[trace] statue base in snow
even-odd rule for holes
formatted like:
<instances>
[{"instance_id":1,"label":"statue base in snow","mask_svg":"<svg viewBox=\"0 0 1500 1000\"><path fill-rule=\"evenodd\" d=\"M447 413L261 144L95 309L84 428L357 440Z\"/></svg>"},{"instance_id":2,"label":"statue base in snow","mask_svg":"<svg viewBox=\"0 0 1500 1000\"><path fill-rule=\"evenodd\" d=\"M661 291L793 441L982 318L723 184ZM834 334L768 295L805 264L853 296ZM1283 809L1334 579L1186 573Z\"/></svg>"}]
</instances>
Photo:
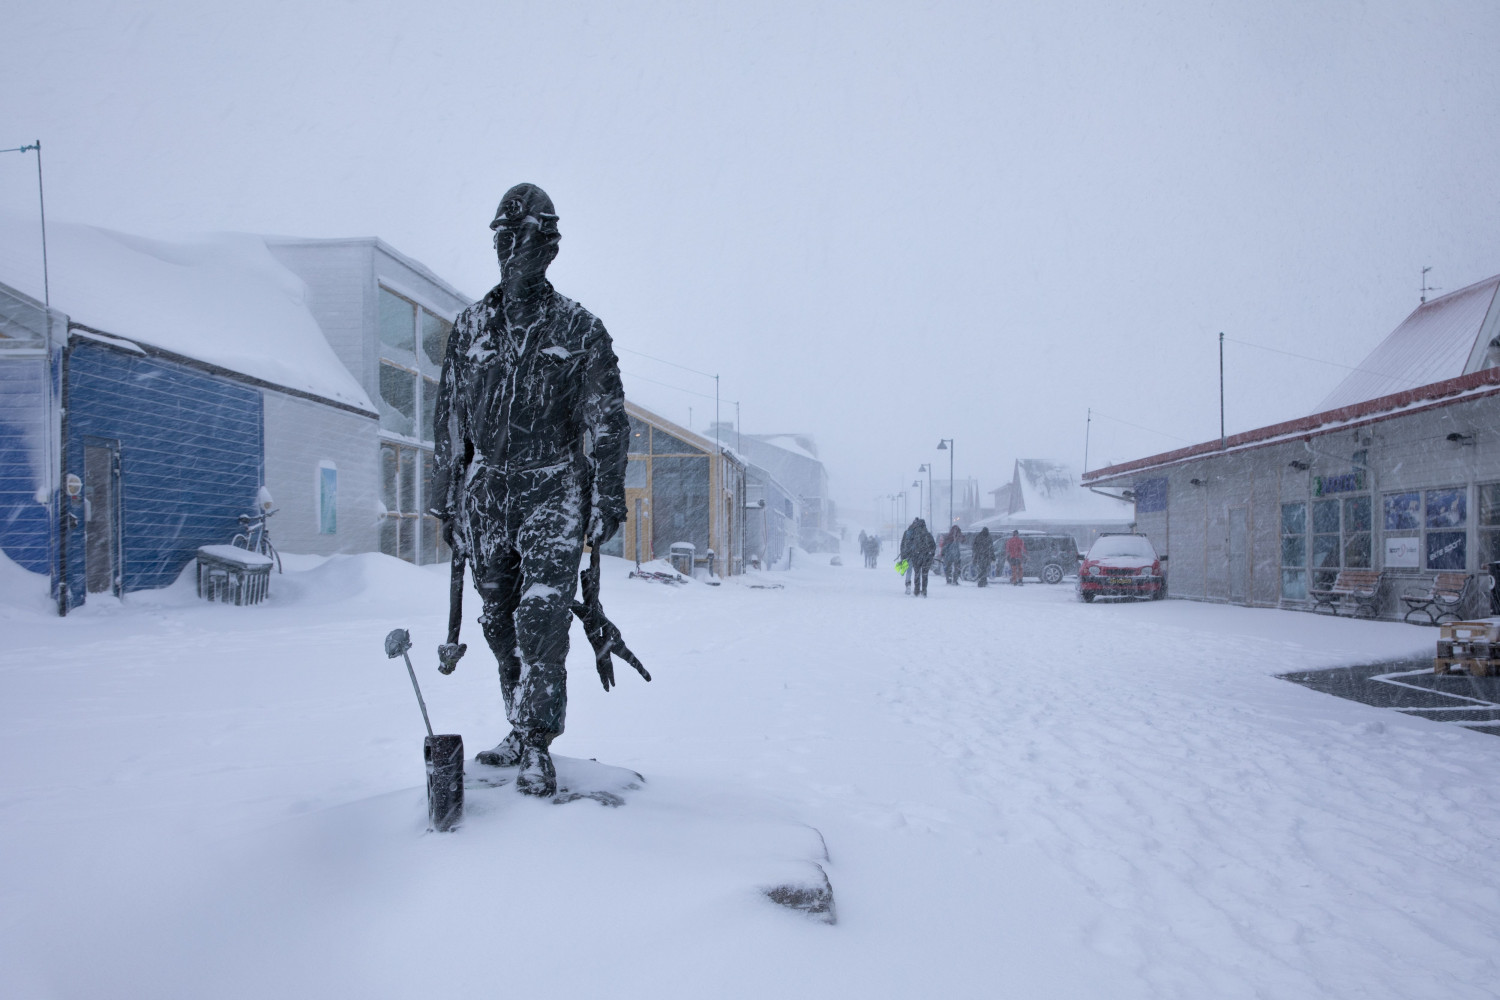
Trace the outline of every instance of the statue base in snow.
<instances>
[{"instance_id":1,"label":"statue base in snow","mask_svg":"<svg viewBox=\"0 0 1500 1000\"><path fill-rule=\"evenodd\" d=\"M574 758L553 754L552 759L556 771L558 791L550 800L557 805L587 799L611 807L618 807L625 804L627 793L640 789L645 782L644 777L633 770L600 763L596 760ZM465 788L472 790L513 786L518 769L485 767L477 773L468 773L465 778Z\"/></svg>"}]
</instances>

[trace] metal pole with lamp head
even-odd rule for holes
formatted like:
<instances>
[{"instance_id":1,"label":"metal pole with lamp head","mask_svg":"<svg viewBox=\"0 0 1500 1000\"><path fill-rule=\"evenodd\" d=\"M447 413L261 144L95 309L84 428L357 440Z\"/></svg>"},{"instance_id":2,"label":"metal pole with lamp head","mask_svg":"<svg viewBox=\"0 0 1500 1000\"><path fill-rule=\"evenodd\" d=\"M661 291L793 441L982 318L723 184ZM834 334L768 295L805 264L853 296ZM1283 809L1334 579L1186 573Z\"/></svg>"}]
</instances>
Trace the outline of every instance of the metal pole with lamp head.
<instances>
[{"instance_id":1,"label":"metal pole with lamp head","mask_svg":"<svg viewBox=\"0 0 1500 1000\"><path fill-rule=\"evenodd\" d=\"M950 454L950 480L949 503L949 526L953 525L953 496L954 492L953 455L955 450L953 439L948 438L940 440L937 450L949 450Z\"/></svg>"}]
</instances>

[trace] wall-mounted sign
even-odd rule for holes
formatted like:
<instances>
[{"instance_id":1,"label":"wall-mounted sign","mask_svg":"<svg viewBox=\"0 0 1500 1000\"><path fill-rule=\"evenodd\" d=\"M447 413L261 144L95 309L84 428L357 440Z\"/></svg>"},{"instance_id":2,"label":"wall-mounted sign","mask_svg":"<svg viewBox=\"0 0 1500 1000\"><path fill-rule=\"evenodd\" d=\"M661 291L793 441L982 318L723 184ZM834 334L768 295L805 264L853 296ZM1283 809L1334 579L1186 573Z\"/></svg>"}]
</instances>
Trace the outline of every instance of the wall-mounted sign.
<instances>
[{"instance_id":1,"label":"wall-mounted sign","mask_svg":"<svg viewBox=\"0 0 1500 1000\"><path fill-rule=\"evenodd\" d=\"M1136 510L1137 514L1165 511L1167 508L1168 480L1164 477L1144 480L1137 483L1134 490Z\"/></svg>"},{"instance_id":2,"label":"wall-mounted sign","mask_svg":"<svg viewBox=\"0 0 1500 1000\"><path fill-rule=\"evenodd\" d=\"M65 487L67 495L72 498L77 498L81 495L83 486L80 477L72 473L68 473L65 479Z\"/></svg>"},{"instance_id":3,"label":"wall-mounted sign","mask_svg":"<svg viewBox=\"0 0 1500 1000\"><path fill-rule=\"evenodd\" d=\"M1359 492L1366 489L1364 470L1355 470L1349 473L1327 476L1318 476L1314 478L1314 496L1322 496L1334 493Z\"/></svg>"},{"instance_id":4,"label":"wall-mounted sign","mask_svg":"<svg viewBox=\"0 0 1500 1000\"><path fill-rule=\"evenodd\" d=\"M1388 568L1415 568L1419 567L1420 549L1420 540L1419 536L1399 537L1386 536L1384 540L1384 566Z\"/></svg>"}]
</instances>

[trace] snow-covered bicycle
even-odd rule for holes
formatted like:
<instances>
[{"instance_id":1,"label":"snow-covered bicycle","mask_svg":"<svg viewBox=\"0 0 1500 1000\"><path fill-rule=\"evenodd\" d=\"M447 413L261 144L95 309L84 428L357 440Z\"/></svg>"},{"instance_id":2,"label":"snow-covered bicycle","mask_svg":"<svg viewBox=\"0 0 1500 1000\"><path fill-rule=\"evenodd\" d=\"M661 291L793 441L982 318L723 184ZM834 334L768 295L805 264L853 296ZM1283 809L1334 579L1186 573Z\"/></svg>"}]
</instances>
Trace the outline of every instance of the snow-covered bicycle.
<instances>
[{"instance_id":1,"label":"snow-covered bicycle","mask_svg":"<svg viewBox=\"0 0 1500 1000\"><path fill-rule=\"evenodd\" d=\"M236 547L261 554L273 559L279 574L282 570L280 558L270 539L267 527L267 520L278 511L267 504L263 504L257 513L252 515L241 514L238 519L242 530L232 538L231 544Z\"/></svg>"}]
</instances>

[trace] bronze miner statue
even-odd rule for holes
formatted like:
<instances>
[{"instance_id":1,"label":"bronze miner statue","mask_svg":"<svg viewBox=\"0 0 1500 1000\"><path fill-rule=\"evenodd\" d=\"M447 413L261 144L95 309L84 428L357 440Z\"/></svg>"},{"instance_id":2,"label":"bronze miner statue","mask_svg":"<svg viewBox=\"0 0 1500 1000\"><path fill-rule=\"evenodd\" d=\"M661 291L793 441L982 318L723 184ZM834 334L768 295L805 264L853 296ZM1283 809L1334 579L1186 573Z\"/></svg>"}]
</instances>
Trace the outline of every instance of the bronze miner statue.
<instances>
[{"instance_id":1,"label":"bronze miner statue","mask_svg":"<svg viewBox=\"0 0 1500 1000\"><path fill-rule=\"evenodd\" d=\"M502 280L488 294L459 314L449 341L436 404L434 513L443 520L444 537L453 549L455 583L449 642L440 648L441 672L451 673L465 648L457 642L464 564L467 560L484 603L479 622L497 661L510 732L495 748L477 754L477 762L499 767L518 767L517 789L535 795L554 795L557 781L548 747L565 726L567 633L574 614L583 620L606 691L613 682L610 653L619 654L650 679L603 613L598 601L599 547L611 538L625 519L624 479L629 431L617 358L603 324L582 306L556 292L544 273L559 249L558 217L550 197L534 184L520 184L505 192L491 225ZM584 542L594 549L581 603L574 600Z\"/></svg>"}]
</instances>

